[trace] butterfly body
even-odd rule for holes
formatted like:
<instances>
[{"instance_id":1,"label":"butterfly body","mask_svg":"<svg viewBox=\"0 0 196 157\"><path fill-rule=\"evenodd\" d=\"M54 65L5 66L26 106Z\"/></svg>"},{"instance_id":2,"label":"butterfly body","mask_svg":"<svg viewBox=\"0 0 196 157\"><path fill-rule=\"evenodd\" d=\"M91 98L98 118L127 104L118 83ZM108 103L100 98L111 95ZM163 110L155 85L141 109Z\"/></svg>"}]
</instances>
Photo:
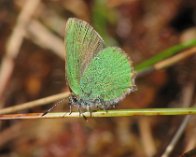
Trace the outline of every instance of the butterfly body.
<instances>
[{"instance_id":1,"label":"butterfly body","mask_svg":"<svg viewBox=\"0 0 196 157\"><path fill-rule=\"evenodd\" d=\"M69 98L69 102L71 105L75 105L81 107L83 109L87 109L89 106L90 110L93 110L102 109L106 110L112 107L115 107L115 103L116 105L120 100L124 98L125 97L115 99L115 100L106 101L98 97L99 98L91 99L86 99L78 97L72 94Z\"/></svg>"},{"instance_id":2,"label":"butterfly body","mask_svg":"<svg viewBox=\"0 0 196 157\"><path fill-rule=\"evenodd\" d=\"M84 21L74 18L70 18L66 25L65 43L66 47L66 73L67 81L72 92L72 94L69 99L71 104L76 105L80 108L101 109L107 109L111 107L115 104L122 99L129 93L135 89L134 78L134 71L130 61L129 60L127 55L120 48L114 47L105 47L104 41L100 36L89 24Z\"/></svg>"}]
</instances>

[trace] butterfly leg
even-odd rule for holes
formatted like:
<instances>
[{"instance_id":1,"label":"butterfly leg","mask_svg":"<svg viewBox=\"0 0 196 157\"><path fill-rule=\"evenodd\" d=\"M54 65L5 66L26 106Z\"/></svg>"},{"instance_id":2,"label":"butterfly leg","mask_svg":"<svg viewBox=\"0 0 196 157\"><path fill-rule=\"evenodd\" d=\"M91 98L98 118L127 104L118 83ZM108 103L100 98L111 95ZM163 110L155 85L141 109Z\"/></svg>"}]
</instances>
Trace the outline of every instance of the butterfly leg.
<instances>
[{"instance_id":1,"label":"butterfly leg","mask_svg":"<svg viewBox=\"0 0 196 157\"><path fill-rule=\"evenodd\" d=\"M87 105L87 111L90 112L90 117L92 117L92 110L90 106L91 105Z\"/></svg>"},{"instance_id":2,"label":"butterfly leg","mask_svg":"<svg viewBox=\"0 0 196 157\"><path fill-rule=\"evenodd\" d=\"M81 105L78 105L77 109L79 113L79 116L80 118L82 114L82 117L86 120L87 119L83 113Z\"/></svg>"},{"instance_id":3,"label":"butterfly leg","mask_svg":"<svg viewBox=\"0 0 196 157\"><path fill-rule=\"evenodd\" d=\"M113 104L112 107L115 108L116 108L117 104Z\"/></svg>"},{"instance_id":4,"label":"butterfly leg","mask_svg":"<svg viewBox=\"0 0 196 157\"><path fill-rule=\"evenodd\" d=\"M69 106L70 112L69 110L69 115L71 115L72 111L72 105L69 101Z\"/></svg>"},{"instance_id":5,"label":"butterfly leg","mask_svg":"<svg viewBox=\"0 0 196 157\"><path fill-rule=\"evenodd\" d=\"M108 108L105 103L104 105L103 103L103 108L106 113L108 113Z\"/></svg>"},{"instance_id":6,"label":"butterfly leg","mask_svg":"<svg viewBox=\"0 0 196 157\"><path fill-rule=\"evenodd\" d=\"M78 104L77 109L79 113L79 118L81 115L81 106L79 105Z\"/></svg>"},{"instance_id":7,"label":"butterfly leg","mask_svg":"<svg viewBox=\"0 0 196 157\"><path fill-rule=\"evenodd\" d=\"M98 96L97 101L100 107L98 108L105 110L107 113L108 111L108 110L107 106L104 101L104 100L99 97Z\"/></svg>"}]
</instances>

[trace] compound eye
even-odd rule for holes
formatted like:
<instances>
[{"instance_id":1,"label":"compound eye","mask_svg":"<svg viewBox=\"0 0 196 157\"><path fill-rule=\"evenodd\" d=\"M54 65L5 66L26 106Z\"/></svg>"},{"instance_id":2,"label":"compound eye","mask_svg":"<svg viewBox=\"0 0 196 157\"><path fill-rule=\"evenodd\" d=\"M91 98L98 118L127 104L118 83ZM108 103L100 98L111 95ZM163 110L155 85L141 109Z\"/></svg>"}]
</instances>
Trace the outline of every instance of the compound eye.
<instances>
[{"instance_id":1,"label":"compound eye","mask_svg":"<svg viewBox=\"0 0 196 157\"><path fill-rule=\"evenodd\" d=\"M73 97L73 101L76 102L77 102L77 101L76 97Z\"/></svg>"},{"instance_id":2,"label":"compound eye","mask_svg":"<svg viewBox=\"0 0 196 157\"><path fill-rule=\"evenodd\" d=\"M72 96L71 95L70 100L72 103L77 103L78 101L76 96Z\"/></svg>"}]
</instances>

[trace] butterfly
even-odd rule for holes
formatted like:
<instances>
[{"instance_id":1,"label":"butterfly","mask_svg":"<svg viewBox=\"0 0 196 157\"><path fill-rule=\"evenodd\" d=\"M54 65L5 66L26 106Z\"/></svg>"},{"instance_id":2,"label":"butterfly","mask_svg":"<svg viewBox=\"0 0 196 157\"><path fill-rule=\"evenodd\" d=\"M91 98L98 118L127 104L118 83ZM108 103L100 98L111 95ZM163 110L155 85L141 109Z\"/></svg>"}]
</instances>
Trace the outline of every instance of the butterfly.
<instances>
[{"instance_id":1,"label":"butterfly","mask_svg":"<svg viewBox=\"0 0 196 157\"><path fill-rule=\"evenodd\" d=\"M114 106L128 94L136 89L136 86L134 82L134 70L132 64L130 60L123 50L117 47L106 47L104 41L98 33L94 29L94 28L84 21L76 18L69 18L66 24L65 33L65 47L66 51L65 70L67 81L72 94L69 98L70 105L78 106L79 110L84 109L89 111L93 110L102 109L106 110Z\"/></svg>"}]
</instances>

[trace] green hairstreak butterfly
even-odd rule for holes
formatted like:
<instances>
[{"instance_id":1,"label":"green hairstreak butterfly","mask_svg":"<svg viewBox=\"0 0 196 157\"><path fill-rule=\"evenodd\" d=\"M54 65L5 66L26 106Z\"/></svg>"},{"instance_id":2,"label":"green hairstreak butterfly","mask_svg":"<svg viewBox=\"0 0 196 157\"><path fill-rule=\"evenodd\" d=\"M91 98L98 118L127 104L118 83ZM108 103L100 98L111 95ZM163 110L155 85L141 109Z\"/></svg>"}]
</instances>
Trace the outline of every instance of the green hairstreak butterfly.
<instances>
[{"instance_id":1,"label":"green hairstreak butterfly","mask_svg":"<svg viewBox=\"0 0 196 157\"><path fill-rule=\"evenodd\" d=\"M85 109L89 110L98 108L101 109L108 109L121 100L129 93L135 89L134 78L134 70L130 60L129 61L128 57L122 49L115 47L106 47L103 40L97 32L86 22L76 18L69 18L66 24L65 35L66 59L66 65L65 65L67 81L71 90L72 94L69 98L70 105L77 105L79 109Z\"/></svg>"}]
</instances>

